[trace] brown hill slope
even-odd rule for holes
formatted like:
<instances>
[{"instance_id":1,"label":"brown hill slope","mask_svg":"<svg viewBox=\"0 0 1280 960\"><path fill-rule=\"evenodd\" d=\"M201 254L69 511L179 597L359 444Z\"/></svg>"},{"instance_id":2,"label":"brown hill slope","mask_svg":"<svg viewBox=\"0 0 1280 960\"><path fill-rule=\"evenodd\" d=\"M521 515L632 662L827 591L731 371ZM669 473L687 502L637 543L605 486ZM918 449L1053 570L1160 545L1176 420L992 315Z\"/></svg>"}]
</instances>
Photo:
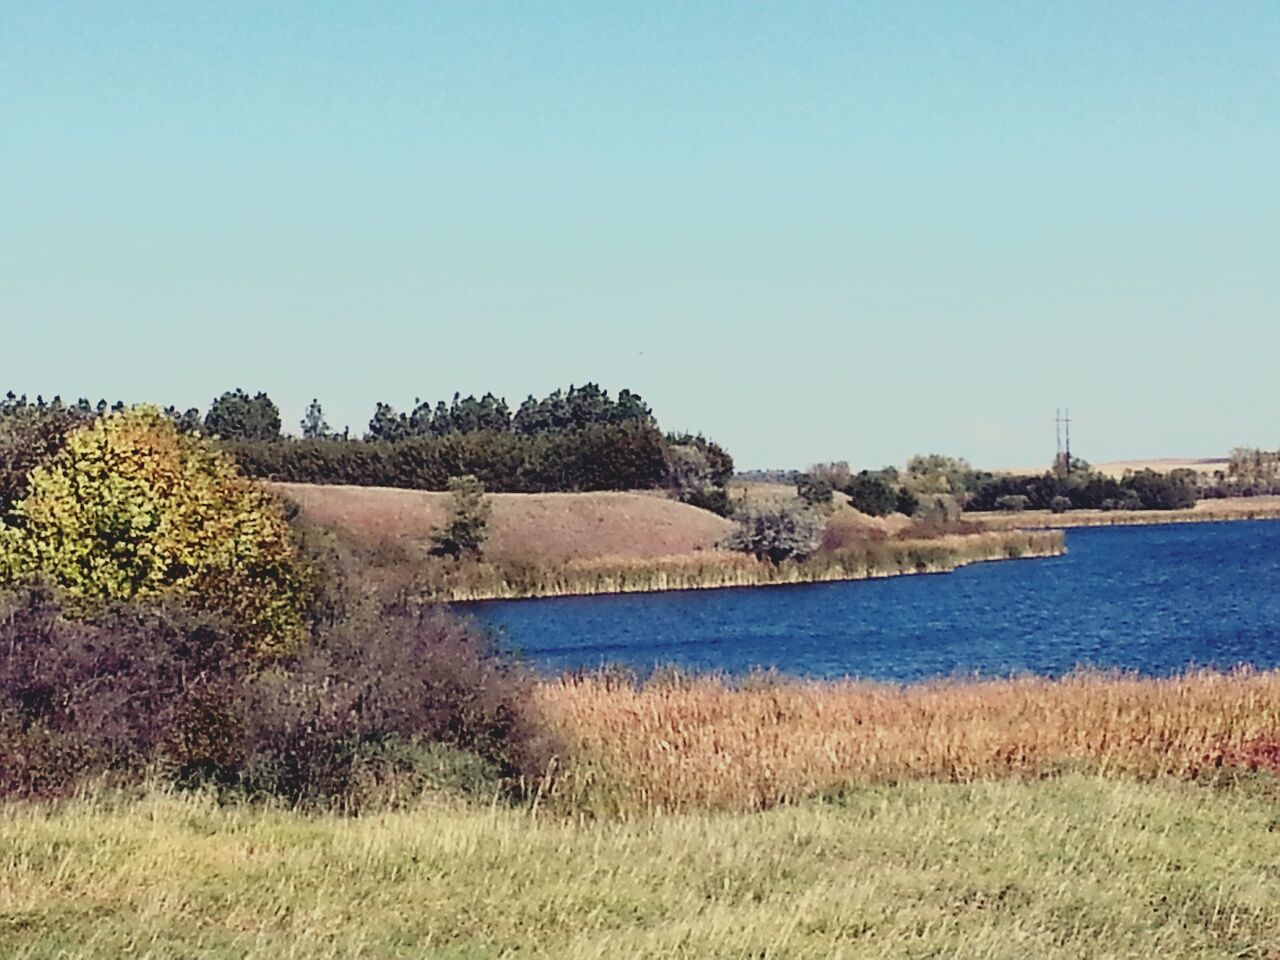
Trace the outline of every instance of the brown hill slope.
<instances>
[{"instance_id":1,"label":"brown hill slope","mask_svg":"<svg viewBox=\"0 0 1280 960\"><path fill-rule=\"evenodd\" d=\"M490 494L493 510L486 553L493 560L535 560L550 562L603 556L641 559L710 550L733 528L730 522L712 513L660 497L641 493L594 492L590 493ZM305 518L343 528L368 541L407 540L424 541L448 516L450 494L389 488L276 483L269 486L299 505Z\"/></svg>"}]
</instances>

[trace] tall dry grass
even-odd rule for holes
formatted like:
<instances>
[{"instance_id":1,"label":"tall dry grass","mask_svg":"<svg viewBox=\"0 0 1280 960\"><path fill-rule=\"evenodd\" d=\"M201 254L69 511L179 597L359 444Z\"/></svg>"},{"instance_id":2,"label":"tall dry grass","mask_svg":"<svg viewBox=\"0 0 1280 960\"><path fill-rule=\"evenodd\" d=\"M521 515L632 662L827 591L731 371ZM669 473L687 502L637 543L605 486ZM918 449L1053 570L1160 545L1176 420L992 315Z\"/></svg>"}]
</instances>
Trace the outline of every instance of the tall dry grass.
<instances>
[{"instance_id":1,"label":"tall dry grass","mask_svg":"<svg viewBox=\"0 0 1280 960\"><path fill-rule=\"evenodd\" d=\"M537 705L563 739L574 762L559 778L563 801L607 813L636 813L702 809L755 810L849 786L919 778L962 781L1009 775L1035 775L1082 763L1109 775L1197 777L1224 767L1280 768L1280 672L1197 672L1165 680L1088 673L1057 680L1030 678L975 682L951 681L903 687L869 682L750 681L736 686L716 678L664 678L641 685L608 674L563 678L540 686Z\"/></svg>"},{"instance_id":2,"label":"tall dry grass","mask_svg":"<svg viewBox=\"0 0 1280 960\"><path fill-rule=\"evenodd\" d=\"M718 550L655 558L598 557L555 564L505 562L491 563L438 564L428 570L423 589L431 598L453 602L516 598L717 588L864 579L915 573L949 572L969 563L1025 557L1043 557L1061 554L1065 548L1062 532L1012 530L916 539L870 541L837 550L821 552L801 562L769 563L744 554Z\"/></svg>"}]
</instances>

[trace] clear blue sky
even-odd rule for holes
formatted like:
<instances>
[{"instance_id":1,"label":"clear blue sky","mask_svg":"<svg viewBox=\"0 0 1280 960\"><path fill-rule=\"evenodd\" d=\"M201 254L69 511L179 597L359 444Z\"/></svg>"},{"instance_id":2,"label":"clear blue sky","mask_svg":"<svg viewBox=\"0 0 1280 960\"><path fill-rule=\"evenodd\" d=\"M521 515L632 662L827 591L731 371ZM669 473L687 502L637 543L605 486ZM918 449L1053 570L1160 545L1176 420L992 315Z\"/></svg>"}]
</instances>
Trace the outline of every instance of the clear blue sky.
<instances>
[{"instance_id":1,"label":"clear blue sky","mask_svg":"<svg viewBox=\"0 0 1280 960\"><path fill-rule=\"evenodd\" d=\"M375 403L492 390L513 400L586 379L642 392L667 427L701 429L726 444L744 466L800 466L827 458L874 466L933 449L992 465L1044 463L1053 455L1053 408L1071 405L1078 453L1095 460L1223 453L1234 444L1280 445L1280 4L1272 3L393 3L4 3L0 8L0 380L18 390L203 405L228 386L269 391L291 425L316 395L333 423L362 429Z\"/></svg>"}]
</instances>

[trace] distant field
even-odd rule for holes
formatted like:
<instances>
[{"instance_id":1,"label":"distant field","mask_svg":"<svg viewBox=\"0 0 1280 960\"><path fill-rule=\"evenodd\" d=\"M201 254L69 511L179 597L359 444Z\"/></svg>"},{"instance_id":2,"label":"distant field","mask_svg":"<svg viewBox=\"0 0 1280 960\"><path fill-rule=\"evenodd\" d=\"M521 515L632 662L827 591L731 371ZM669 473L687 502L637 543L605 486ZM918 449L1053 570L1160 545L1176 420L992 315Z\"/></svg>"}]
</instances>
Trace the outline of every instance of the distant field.
<instances>
[{"instance_id":1,"label":"distant field","mask_svg":"<svg viewBox=\"0 0 1280 960\"><path fill-rule=\"evenodd\" d=\"M553 562L600 557L644 559L712 550L732 528L732 523L711 513L658 496L636 493L603 493L491 494L493 510L486 553L492 560L536 560ZM299 504L303 515L318 522L337 525L371 541L404 539L424 541L448 516L450 494L386 488L275 483L271 487Z\"/></svg>"}]
</instances>

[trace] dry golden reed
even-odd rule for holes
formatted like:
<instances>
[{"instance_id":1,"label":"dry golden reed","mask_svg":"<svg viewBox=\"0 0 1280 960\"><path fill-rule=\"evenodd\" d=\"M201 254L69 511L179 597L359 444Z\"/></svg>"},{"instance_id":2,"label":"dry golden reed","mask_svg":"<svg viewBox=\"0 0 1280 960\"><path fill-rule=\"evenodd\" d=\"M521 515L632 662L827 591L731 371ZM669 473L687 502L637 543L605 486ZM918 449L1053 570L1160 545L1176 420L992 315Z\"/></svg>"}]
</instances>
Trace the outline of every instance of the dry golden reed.
<instances>
[{"instance_id":1,"label":"dry golden reed","mask_svg":"<svg viewBox=\"0 0 1280 960\"><path fill-rule=\"evenodd\" d=\"M1055 556L1065 551L1062 532L1012 530L916 539L871 542L818 554L802 562L769 563L745 554L718 550L655 558L602 557L571 560L563 564L484 563L440 566L427 587L436 598L456 602L495 599L718 588L865 579L906 574L947 572L970 563L1014 558Z\"/></svg>"},{"instance_id":2,"label":"dry golden reed","mask_svg":"<svg viewBox=\"0 0 1280 960\"><path fill-rule=\"evenodd\" d=\"M575 760L561 776L559 787L567 804L592 806L603 813L659 812L692 809L754 810L854 785L918 778L964 781L1007 775L1038 775L1075 762L1109 775L1197 777L1226 766L1280 767L1280 672L1196 672L1164 680L1081 672L1060 680L1025 678L991 681L950 681L904 686L867 682L749 681L735 685L714 677L657 679L641 685L603 674L548 681L538 689L539 705Z\"/></svg>"}]
</instances>

